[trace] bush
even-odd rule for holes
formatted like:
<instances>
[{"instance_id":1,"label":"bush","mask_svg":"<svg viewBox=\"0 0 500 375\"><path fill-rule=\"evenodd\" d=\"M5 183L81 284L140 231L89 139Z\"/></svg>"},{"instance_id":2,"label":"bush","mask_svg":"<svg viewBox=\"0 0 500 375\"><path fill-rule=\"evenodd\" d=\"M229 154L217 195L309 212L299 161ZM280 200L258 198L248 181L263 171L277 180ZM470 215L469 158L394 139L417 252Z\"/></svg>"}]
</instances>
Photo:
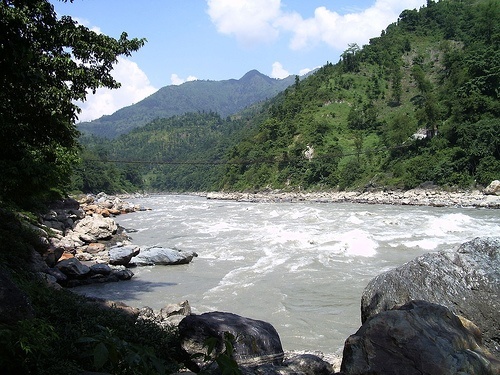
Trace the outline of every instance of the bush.
<instances>
[{"instance_id":1,"label":"bush","mask_svg":"<svg viewBox=\"0 0 500 375\"><path fill-rule=\"evenodd\" d=\"M116 308L106 308L66 290L59 291L50 289L38 283L24 279L19 283L31 299L37 318L25 320L10 326L0 326L0 363L3 373L47 374L63 373L68 374L79 374L85 371L97 371L124 374L158 374L175 372L179 369L181 360L176 329L162 328L151 322L137 322L135 316Z\"/></svg>"}]
</instances>

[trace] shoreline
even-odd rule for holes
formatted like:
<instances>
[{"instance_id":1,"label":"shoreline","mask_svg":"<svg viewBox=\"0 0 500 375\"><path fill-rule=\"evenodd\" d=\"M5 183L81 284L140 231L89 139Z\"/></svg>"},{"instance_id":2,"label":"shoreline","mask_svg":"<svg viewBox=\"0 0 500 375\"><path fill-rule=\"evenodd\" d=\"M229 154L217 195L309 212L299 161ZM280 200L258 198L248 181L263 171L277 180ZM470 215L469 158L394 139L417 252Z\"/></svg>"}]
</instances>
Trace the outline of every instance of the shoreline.
<instances>
[{"instance_id":1,"label":"shoreline","mask_svg":"<svg viewBox=\"0 0 500 375\"><path fill-rule=\"evenodd\" d=\"M346 191L290 192L277 190L250 192L215 192L191 193L191 195L203 196L208 199L221 200L231 200L241 202L264 203L294 203L305 202L328 203L349 203L372 204L404 205L442 207L479 208L500 209L500 195L486 194L480 190L464 191L448 191L433 189L418 188L405 191L390 190L386 191L370 191L366 192Z\"/></svg>"}]
</instances>

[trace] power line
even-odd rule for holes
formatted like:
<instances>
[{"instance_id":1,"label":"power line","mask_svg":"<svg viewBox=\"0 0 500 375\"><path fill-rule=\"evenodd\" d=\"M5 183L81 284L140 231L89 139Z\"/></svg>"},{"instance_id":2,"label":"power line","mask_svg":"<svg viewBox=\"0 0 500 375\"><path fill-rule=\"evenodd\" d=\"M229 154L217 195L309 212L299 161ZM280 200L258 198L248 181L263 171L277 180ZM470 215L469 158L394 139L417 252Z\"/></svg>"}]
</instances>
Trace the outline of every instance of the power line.
<instances>
[{"instance_id":1,"label":"power line","mask_svg":"<svg viewBox=\"0 0 500 375\"><path fill-rule=\"evenodd\" d=\"M280 160L276 158L268 159L234 160L225 160L203 161L182 161L148 160L128 160L110 159L106 160L92 159L87 159L88 161L93 162L115 163L122 164L138 164L149 165L153 164L158 165L242 165L265 164L272 164L278 162L292 162L292 160ZM390 147L385 147L349 152L351 153L330 153L317 155L312 159L334 159L351 156L358 156L362 154L372 154L409 147L409 144L401 144L401 145Z\"/></svg>"}]
</instances>

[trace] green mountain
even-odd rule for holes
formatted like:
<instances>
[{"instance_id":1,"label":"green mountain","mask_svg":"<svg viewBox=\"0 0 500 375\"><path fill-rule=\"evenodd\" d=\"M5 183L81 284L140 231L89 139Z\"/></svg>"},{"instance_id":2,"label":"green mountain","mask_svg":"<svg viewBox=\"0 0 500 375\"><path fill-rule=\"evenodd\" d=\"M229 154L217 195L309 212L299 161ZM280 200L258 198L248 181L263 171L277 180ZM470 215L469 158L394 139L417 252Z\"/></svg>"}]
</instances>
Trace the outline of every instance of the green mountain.
<instances>
[{"instance_id":1,"label":"green mountain","mask_svg":"<svg viewBox=\"0 0 500 375\"><path fill-rule=\"evenodd\" d=\"M189 114L158 120L111 141L87 140L89 169L101 161L106 176L116 176L112 189L137 187L165 191L225 189L237 190L273 188L334 189L411 188L430 182L439 186L470 187L476 184L484 185L500 177L500 3L495 0L442 0L436 3L430 0L425 8L403 11L398 20L364 46L350 45L337 64L328 63L313 74L293 84L273 98L231 117L222 118L214 113ZM85 186L75 183L75 188L94 190L91 178ZM108 162L117 159L123 162L115 164ZM80 181L85 179L85 173L80 172Z\"/></svg>"},{"instance_id":2,"label":"green mountain","mask_svg":"<svg viewBox=\"0 0 500 375\"><path fill-rule=\"evenodd\" d=\"M251 70L238 80L234 79L219 81L213 81L199 80L187 82L177 86L173 85L163 87L155 93L135 104L121 109L112 114L93 121L78 124L79 130L86 134L91 134L111 138L124 134L135 128L143 126L154 119L170 117L176 115L181 115L187 112L204 112L215 111L224 117L236 113L253 104L273 97L294 82L294 77L290 76L284 79L273 79L255 70Z\"/></svg>"},{"instance_id":3,"label":"green mountain","mask_svg":"<svg viewBox=\"0 0 500 375\"><path fill-rule=\"evenodd\" d=\"M362 49L353 44L344 52L338 65L328 64L311 76L286 90L273 101L268 118L260 124L256 133L230 149L227 170L219 188L226 189L301 188L412 188L430 182L442 186L470 187L477 183L484 185L500 177L500 2L493 0L463 1L455 0L429 1L425 8L403 11L398 20Z\"/></svg>"}]
</instances>

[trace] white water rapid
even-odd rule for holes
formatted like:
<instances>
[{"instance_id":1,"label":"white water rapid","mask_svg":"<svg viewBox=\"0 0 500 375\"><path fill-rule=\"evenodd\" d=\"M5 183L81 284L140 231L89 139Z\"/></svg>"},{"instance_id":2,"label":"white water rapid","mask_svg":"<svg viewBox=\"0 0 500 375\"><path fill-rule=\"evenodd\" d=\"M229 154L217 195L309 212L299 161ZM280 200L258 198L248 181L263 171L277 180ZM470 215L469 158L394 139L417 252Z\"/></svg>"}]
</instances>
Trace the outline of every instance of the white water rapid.
<instances>
[{"instance_id":1,"label":"white water rapid","mask_svg":"<svg viewBox=\"0 0 500 375\"><path fill-rule=\"evenodd\" d=\"M115 220L131 232L132 242L140 246L152 245L196 251L199 255L190 265L140 267L132 269L135 275L131 281L94 285L74 289L80 293L123 302L136 307L149 306L157 310L167 304L188 300L194 312L225 311L269 322L277 329L285 350L317 350L327 353L339 352L348 336L360 327L360 302L362 291L371 278L382 272L398 266L424 253L455 248L462 243L479 236L500 236L500 216L498 210L330 203L247 203L211 200L194 196L161 195L131 201L153 209L120 216Z\"/></svg>"}]
</instances>

